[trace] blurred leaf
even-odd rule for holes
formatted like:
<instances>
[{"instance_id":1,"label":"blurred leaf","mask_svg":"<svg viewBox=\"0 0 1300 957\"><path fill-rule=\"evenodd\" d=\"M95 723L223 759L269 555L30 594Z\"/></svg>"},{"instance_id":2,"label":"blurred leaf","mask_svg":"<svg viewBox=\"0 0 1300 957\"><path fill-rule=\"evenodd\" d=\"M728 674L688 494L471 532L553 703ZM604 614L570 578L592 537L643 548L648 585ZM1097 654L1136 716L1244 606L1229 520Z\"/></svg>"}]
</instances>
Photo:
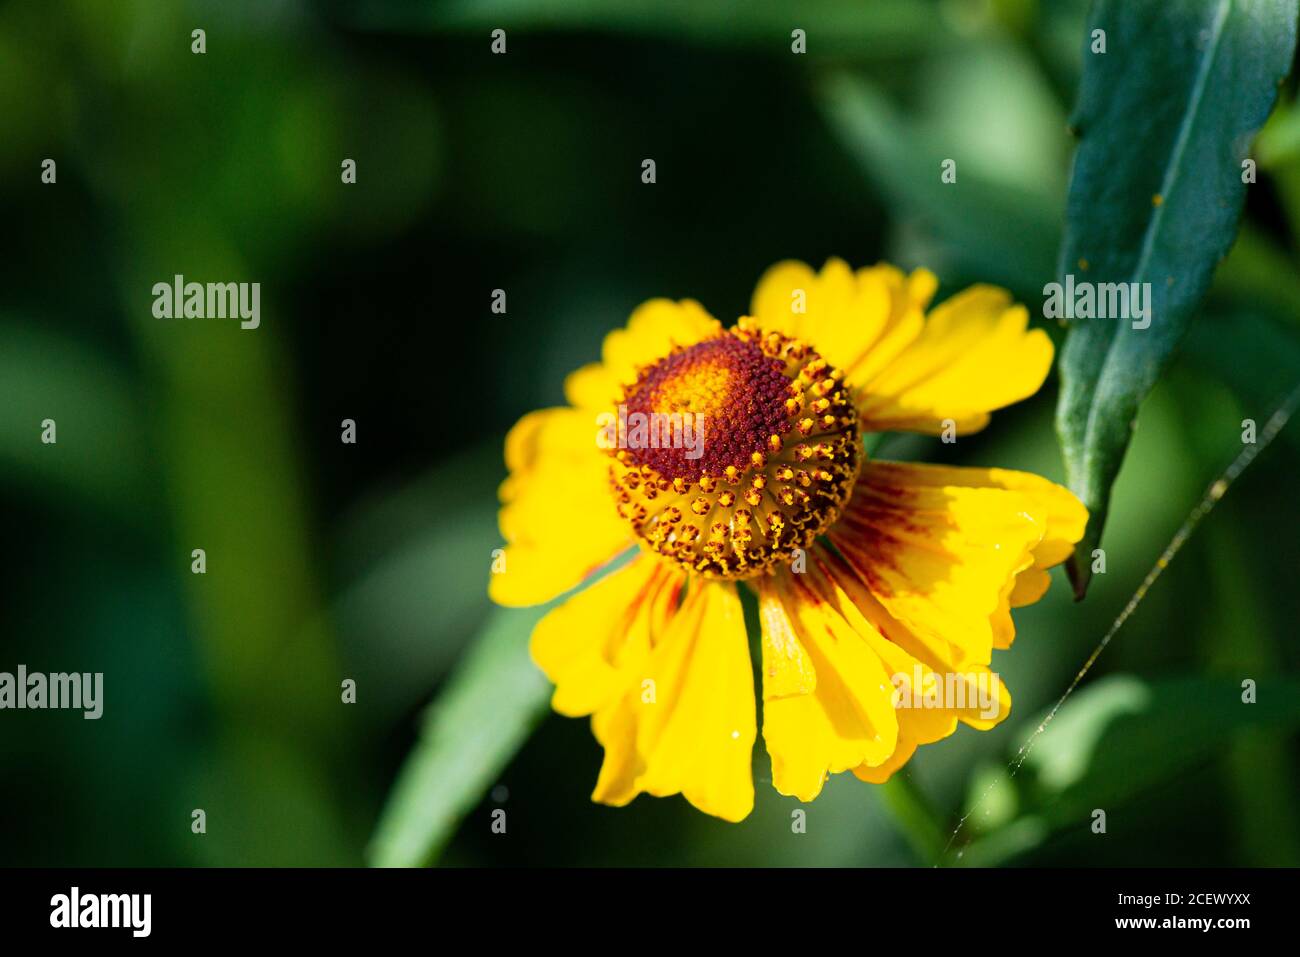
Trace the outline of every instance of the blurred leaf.
<instances>
[{"instance_id":1,"label":"blurred leaf","mask_svg":"<svg viewBox=\"0 0 1300 957\"><path fill-rule=\"evenodd\" d=\"M821 102L828 119L862 169L904 215L913 217L945 243L945 255L961 261L963 269L987 280L1021 289L1032 288L1054 272L1051 253L1057 242L1059 211L1034 191L1010 181L992 178L975 163L960 166L957 183L945 184L940 179L941 163L953 155L951 137L938 132L928 134L908 123L870 83L847 73L836 74L821 88ZM926 263L929 267L943 269L940 263Z\"/></svg>"},{"instance_id":2,"label":"blurred leaf","mask_svg":"<svg viewBox=\"0 0 1300 957\"><path fill-rule=\"evenodd\" d=\"M985 763L976 768L970 776L965 807L977 810L967 823L974 832L985 832L1007 827L1017 818L1018 797L1007 765Z\"/></svg>"},{"instance_id":3,"label":"blurred leaf","mask_svg":"<svg viewBox=\"0 0 1300 957\"><path fill-rule=\"evenodd\" d=\"M1120 676L1103 680L1076 695L1060 712L1040 738L1025 762L1026 767L1037 772L1039 783L1050 793L1059 793L1082 780L1097 759L1102 737L1109 727L1127 716L1140 715L1150 709L1153 695L1150 688L1138 679Z\"/></svg>"},{"instance_id":4,"label":"blurred leaf","mask_svg":"<svg viewBox=\"0 0 1300 957\"><path fill-rule=\"evenodd\" d=\"M1022 854L1029 853L1044 843L1052 835L1049 827L1040 817L1028 816L1015 819L1004 827L998 828L979 840L955 851L950 862L964 867L990 867L997 866Z\"/></svg>"},{"instance_id":5,"label":"blurred leaf","mask_svg":"<svg viewBox=\"0 0 1300 957\"><path fill-rule=\"evenodd\" d=\"M1201 373L1207 372L1226 384L1258 421L1264 421L1285 395L1295 388L1300 370L1300 339L1270 318L1247 312L1221 314L1207 312L1205 320L1195 325L1188 335L1185 349L1187 357ZM1300 429L1285 429L1279 437L1300 444Z\"/></svg>"},{"instance_id":6,"label":"blurred leaf","mask_svg":"<svg viewBox=\"0 0 1300 957\"><path fill-rule=\"evenodd\" d=\"M483 32L484 50L494 27L512 31L582 29L737 45L768 45L773 52L789 53L793 28L806 30L809 53L830 52L897 57L917 50L955 43L959 39L939 15L939 6L928 0L873 0L868 4L853 0L805 0L795 14L784 0L572 0L447 0L419 3L367 0L354 15L365 25L414 29L474 30Z\"/></svg>"},{"instance_id":7,"label":"blurred leaf","mask_svg":"<svg viewBox=\"0 0 1300 957\"><path fill-rule=\"evenodd\" d=\"M1231 679L1196 676L1147 683L1124 675L1101 680L1073 696L1043 733L1024 765L1035 777L1045 796L1078 797L1093 806L1117 803L1219 751L1236 732L1249 727L1262 726L1277 729L1300 728L1300 684L1290 678L1258 678L1257 703L1243 703L1241 682Z\"/></svg>"},{"instance_id":8,"label":"blurred leaf","mask_svg":"<svg viewBox=\"0 0 1300 957\"><path fill-rule=\"evenodd\" d=\"M1063 215L1068 159L1075 144L1066 127L1067 107L1058 102L1039 67L1023 47L1004 38L991 38L925 62L911 90L906 91L908 126L922 136L937 154L955 160L959 173L956 183L941 184L946 195L965 191L967 173L977 173L976 182L1013 190L1017 197L1028 193L1036 213L1049 222L1055 235ZM937 162L929 169L938 180ZM1054 271L1054 260L1045 276Z\"/></svg>"},{"instance_id":9,"label":"blurred leaf","mask_svg":"<svg viewBox=\"0 0 1300 957\"><path fill-rule=\"evenodd\" d=\"M1207 627L1202 634L1200 655L1208 671L1233 675L1270 675L1284 669L1280 623L1271 611L1266 586L1252 566L1247 538L1235 526L1220 521L1205 529L1213 559L1206 562L1209 593L1214 597L1207 609ZM1281 728L1257 727L1244 729L1228 743L1223 764L1224 786L1235 806L1231 817L1243 861L1251 866L1294 866L1300 859L1300 819L1294 798L1298 789L1290 754L1290 735Z\"/></svg>"},{"instance_id":10,"label":"blurred leaf","mask_svg":"<svg viewBox=\"0 0 1300 957\"><path fill-rule=\"evenodd\" d=\"M1258 230L1244 223L1231 250L1217 271L1211 296L1222 294L1231 302L1266 306L1279 319L1288 320L1300 328L1300 280L1293 261Z\"/></svg>"},{"instance_id":11,"label":"blurred leaf","mask_svg":"<svg viewBox=\"0 0 1300 957\"><path fill-rule=\"evenodd\" d=\"M45 493L70 489L96 505L108 506L120 512L147 507L145 464L148 456L140 411L125 371L76 340L51 333L38 327L9 323L0 327L0 382L4 382L4 401L0 403L0 458L11 472ZM48 418L56 422L56 444L41 443L42 421Z\"/></svg>"},{"instance_id":12,"label":"blurred leaf","mask_svg":"<svg viewBox=\"0 0 1300 957\"><path fill-rule=\"evenodd\" d=\"M545 712L551 686L529 658L527 644L532 628L550 606L532 609L497 609L424 717L420 739L401 771L368 852L374 866L420 866L433 862L463 816L481 800L484 793Z\"/></svg>"},{"instance_id":13,"label":"blurred leaf","mask_svg":"<svg viewBox=\"0 0 1300 957\"><path fill-rule=\"evenodd\" d=\"M1141 330L1115 317L1073 323L1061 358L1062 388L1057 423L1071 487L1091 511L1089 526L1068 568L1078 596L1087 590L1091 552L1101 539L1111 486L1119 471L1139 403L1157 380L1187 328L1191 313L1207 290L1214 268L1231 247L1244 197L1241 163L1253 136L1267 116L1293 57L1297 0L1266 0L1248 7L1225 0L1101 0L1090 19L1088 31L1105 30L1107 52L1087 55L1074 124L1082 138L1074 163L1059 270L1062 280L1077 267L1092 282L1150 283L1150 326Z\"/></svg>"},{"instance_id":14,"label":"blurred leaf","mask_svg":"<svg viewBox=\"0 0 1300 957\"><path fill-rule=\"evenodd\" d=\"M1238 680L1197 676L1148 683L1127 675L1104 678L1075 693L1038 738L1017 777L999 780L998 788L1015 784L1023 815L1008 828L1030 819L1057 828L1085 821L1090 808L1113 808L1174 777L1201 761L1222 753L1242 730L1254 727L1291 731L1300 727L1300 684L1289 678L1259 678L1256 703L1244 704ZM998 862L990 849L1004 845L1018 853L1026 848L1018 841L1004 841L999 835L1004 827L972 843L964 863L985 865ZM968 812L980 813L986 792L972 789Z\"/></svg>"},{"instance_id":15,"label":"blurred leaf","mask_svg":"<svg viewBox=\"0 0 1300 957\"><path fill-rule=\"evenodd\" d=\"M356 843L350 841L331 780L307 753L258 728L229 730L213 745L191 750L182 759L180 781L168 796L168 813L177 814L176 809L203 808L209 829L200 840L189 831L189 810L181 810L181 826L168 829L178 859L207 867L258 867L281 866L320 867L355 866L358 856Z\"/></svg>"},{"instance_id":16,"label":"blurred leaf","mask_svg":"<svg viewBox=\"0 0 1300 957\"><path fill-rule=\"evenodd\" d=\"M130 231L117 245L115 277L121 313L128 319L150 399L150 443L155 453L174 545L164 560L185 590L194 633L218 711L232 721L263 721L272 734L314 751L322 762L351 732L338 703L340 669L317 575L317 550L299 446L300 427L289 399L296 385L277 330L278 309L264 305L260 332L191 322L160 322L141 304L158 278L178 273L246 279L251 268L218 226L166 215L168 194L148 193L136 198L130 212L155 228ZM207 573L190 573L191 548L206 551Z\"/></svg>"},{"instance_id":17,"label":"blurred leaf","mask_svg":"<svg viewBox=\"0 0 1300 957\"><path fill-rule=\"evenodd\" d=\"M464 452L447 458L438 467L416 481L375 494L352 510L336 534L337 567L345 583L333 602L333 616L348 672L360 685L386 688L381 700L368 703L365 717L385 726L425 698L463 646L478 631L491 611L485 581L493 548L502 543L497 529L495 488L501 473L501 441L495 436Z\"/></svg>"},{"instance_id":18,"label":"blurred leaf","mask_svg":"<svg viewBox=\"0 0 1300 957\"><path fill-rule=\"evenodd\" d=\"M1294 100L1276 110L1259 134L1256 151L1260 167L1271 168L1300 158L1300 112Z\"/></svg>"}]
</instances>

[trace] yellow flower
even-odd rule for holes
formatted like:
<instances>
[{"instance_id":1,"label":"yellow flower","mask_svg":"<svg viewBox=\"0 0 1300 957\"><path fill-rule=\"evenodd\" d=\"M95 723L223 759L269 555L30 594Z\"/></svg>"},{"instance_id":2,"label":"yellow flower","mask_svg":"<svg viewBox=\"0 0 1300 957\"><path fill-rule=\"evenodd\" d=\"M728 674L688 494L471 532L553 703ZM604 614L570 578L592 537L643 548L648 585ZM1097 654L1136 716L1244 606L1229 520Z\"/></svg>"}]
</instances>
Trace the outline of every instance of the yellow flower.
<instances>
[{"instance_id":1,"label":"yellow flower","mask_svg":"<svg viewBox=\"0 0 1300 957\"><path fill-rule=\"evenodd\" d=\"M925 312L937 285L933 274L881 265L856 271L833 259L818 273L798 262L778 263L759 282L748 317L726 330L694 301L650 300L604 340L602 360L573 372L564 383L569 406L532 412L511 429L504 448L509 475L500 489L506 570L491 577L490 596L501 605L531 605L587 584L538 623L531 640L532 658L556 685L552 707L565 716L588 716L605 756L592 799L621 806L640 794L681 795L704 812L737 822L753 810L752 749L756 734L754 677L737 581L756 591L761 625L763 734L777 791L810 802L831 774L849 770L864 781L883 782L922 745L951 735L958 722L986 730L1008 714L1011 699L989 668L993 649L1007 649L1015 635L1009 609L1039 600L1049 586L1048 568L1063 561L1083 532L1087 511L1068 491L1038 476L1013 471L868 461L860 435L891 430L964 435L986 426L991 411L1033 395L1049 371L1053 346L1002 289L978 285ZM636 545L633 560L600 578L605 564ZM702 416L704 442L692 444L689 424ZM640 424L656 416L665 427L647 432Z\"/></svg>"}]
</instances>

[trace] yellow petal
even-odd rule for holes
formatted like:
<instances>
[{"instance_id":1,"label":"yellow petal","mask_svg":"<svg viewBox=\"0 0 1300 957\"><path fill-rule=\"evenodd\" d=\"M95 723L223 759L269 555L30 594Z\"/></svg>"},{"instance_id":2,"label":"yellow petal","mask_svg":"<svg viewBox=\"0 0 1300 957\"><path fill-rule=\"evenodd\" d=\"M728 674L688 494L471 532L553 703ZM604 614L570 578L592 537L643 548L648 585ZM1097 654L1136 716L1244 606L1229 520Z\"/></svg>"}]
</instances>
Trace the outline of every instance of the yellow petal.
<instances>
[{"instance_id":1,"label":"yellow petal","mask_svg":"<svg viewBox=\"0 0 1300 957\"><path fill-rule=\"evenodd\" d=\"M1020 607L1035 603L1044 595L1050 586L1050 576L1045 570L1038 568L1029 568L1019 574L1016 579L1015 584L1008 598L1010 607Z\"/></svg>"},{"instance_id":2,"label":"yellow petal","mask_svg":"<svg viewBox=\"0 0 1300 957\"><path fill-rule=\"evenodd\" d=\"M830 539L891 618L903 626L908 635L906 646L912 654L939 670L989 664L994 643L993 619L1011 590L1017 574L1032 564L1032 551L1042 540L1046 525L1034 517L1031 500L1018 492L991 486L985 469L951 469L938 475L926 466L872 461L865 464L846 511L830 532Z\"/></svg>"},{"instance_id":3,"label":"yellow petal","mask_svg":"<svg viewBox=\"0 0 1300 957\"><path fill-rule=\"evenodd\" d=\"M962 672L938 671L883 636L874 622L882 619L882 608L844 559L818 545L812 556L816 571L808 579L879 657L889 674L896 693L894 703L901 727L905 719L911 736L923 745L951 734L957 719L983 727L998 723L1010 710L1010 698L1000 680L982 666L970 666ZM928 700L931 688L936 688L941 692L935 701Z\"/></svg>"},{"instance_id":4,"label":"yellow petal","mask_svg":"<svg viewBox=\"0 0 1300 957\"><path fill-rule=\"evenodd\" d=\"M842 772L864 763L879 764L895 751L898 726L892 705L890 680L880 660L836 610L796 576L782 573L772 579L759 579L760 601L764 631L764 738L772 763L774 787L780 792L809 802L819 794L828 774ZM794 635L816 672L815 688L804 691L781 677L783 665L774 659Z\"/></svg>"},{"instance_id":5,"label":"yellow petal","mask_svg":"<svg viewBox=\"0 0 1300 957\"><path fill-rule=\"evenodd\" d=\"M635 781L645 767L636 747L637 711L633 706L616 705L595 714L592 719L593 734L604 749L604 756L596 785L591 796L593 801L612 806L621 807L631 802L640 792Z\"/></svg>"},{"instance_id":6,"label":"yellow petal","mask_svg":"<svg viewBox=\"0 0 1300 957\"><path fill-rule=\"evenodd\" d=\"M987 424L990 412L1026 398L1038 390L1050 369L1053 351L1050 339L1042 330L1027 331L1028 313L1022 306L1013 306L1006 291L981 284L964 291L933 309L914 338L885 364L875 363L871 373L859 370L847 379L856 389L858 408L865 429L872 431L903 430L939 434L946 420L952 420L959 434L976 431Z\"/></svg>"},{"instance_id":7,"label":"yellow petal","mask_svg":"<svg viewBox=\"0 0 1300 957\"><path fill-rule=\"evenodd\" d=\"M1026 497L1031 503L1035 519L1044 525L1043 539L1034 550L1034 568L1045 569L1061 563L1072 554L1074 546L1081 538L1088 519L1087 509L1069 490L1040 476L1029 473L1003 469L988 469L977 475L965 474L964 479L969 482L977 480L987 482L990 487L1012 490ZM936 480L944 481L942 468L935 473Z\"/></svg>"},{"instance_id":8,"label":"yellow petal","mask_svg":"<svg viewBox=\"0 0 1300 957\"><path fill-rule=\"evenodd\" d=\"M741 607L733 584L697 580L672 618L653 616L666 623L651 629L652 650L629 674L629 689L617 702L595 713L592 727L606 752L593 800L621 806L643 792L658 796L680 793L698 809L730 821L742 820L753 806L752 750L757 731L752 673Z\"/></svg>"},{"instance_id":9,"label":"yellow petal","mask_svg":"<svg viewBox=\"0 0 1300 957\"><path fill-rule=\"evenodd\" d=\"M697 581L647 664L647 675L654 684L656 703L642 706L636 742L646 768L635 783L638 788L659 797L680 792L696 808L732 822L748 816L753 806L752 751L757 731L752 669L741 606L733 583Z\"/></svg>"},{"instance_id":10,"label":"yellow petal","mask_svg":"<svg viewBox=\"0 0 1300 957\"><path fill-rule=\"evenodd\" d=\"M889 673L894 691L893 703L900 727L915 744L931 743L952 733L958 720L984 730L1003 720L1010 712L1011 698L1000 677L984 666L967 663L959 670L948 667L936 668L909 653L903 645L886 638L879 626L889 621L888 614L844 558L818 545L811 554L813 565L806 578L871 648Z\"/></svg>"},{"instance_id":11,"label":"yellow petal","mask_svg":"<svg viewBox=\"0 0 1300 957\"><path fill-rule=\"evenodd\" d=\"M890 357L919 331L921 315L911 295L925 296L926 281L922 275L913 288L905 276L891 266L878 266L853 272L841 259L830 259L818 274L805 264L794 261L781 262L770 268L761 278L751 302L751 313L762 327L806 340L834 365L844 370L850 381L858 369Z\"/></svg>"},{"instance_id":12,"label":"yellow petal","mask_svg":"<svg viewBox=\"0 0 1300 957\"><path fill-rule=\"evenodd\" d=\"M972 433L987 424L989 412L1030 396L1040 387L1051 365L1052 342L1041 330L1027 331L1028 313L999 288L977 285L939 305L927 317L923 314L938 284L933 274L921 269L907 276L888 264L852 272L843 261L831 258L819 273L794 260L778 263L764 274L752 298L751 312L763 327L804 339L846 374L846 382L854 389L864 427L870 431L911 430L938 434L951 419L959 432Z\"/></svg>"},{"instance_id":13,"label":"yellow petal","mask_svg":"<svg viewBox=\"0 0 1300 957\"><path fill-rule=\"evenodd\" d=\"M764 699L811 694L816 689L816 672L810 657L799 641L792 623L786 614L774 589L760 589L761 595L759 609L762 631L761 639Z\"/></svg>"},{"instance_id":14,"label":"yellow petal","mask_svg":"<svg viewBox=\"0 0 1300 957\"><path fill-rule=\"evenodd\" d=\"M1087 510L1069 490L1035 474L1002 469L978 469L925 465L909 466L908 481L914 486L924 485L933 489L956 486L1010 491L1019 497L1025 514L1042 529L1042 539L1032 547L1032 562L1023 562L1013 581L1004 582L1000 590L998 607L993 616L993 647L1008 648L1015 635L1009 609L1034 603L1046 593L1051 581L1045 570L1062 562L1072 553L1074 545L1081 537L1087 521ZM887 473L888 464L880 463Z\"/></svg>"},{"instance_id":15,"label":"yellow petal","mask_svg":"<svg viewBox=\"0 0 1300 957\"><path fill-rule=\"evenodd\" d=\"M854 776L869 783L883 784L911 758L918 746L918 741L905 732L901 726L896 751L879 765L861 765L853 769Z\"/></svg>"},{"instance_id":16,"label":"yellow petal","mask_svg":"<svg viewBox=\"0 0 1300 957\"><path fill-rule=\"evenodd\" d=\"M616 571L572 597L546 615L534 629L529 647L533 660L556 686L551 705L557 712L569 716L587 715L615 702L627 689L631 673L649 652L652 634L659 633L666 623L664 599L672 597L686 579L685 573L645 555L639 555L623 568Z\"/></svg>"},{"instance_id":17,"label":"yellow petal","mask_svg":"<svg viewBox=\"0 0 1300 957\"><path fill-rule=\"evenodd\" d=\"M593 733L605 751L597 783L592 795L594 801L615 806L626 805L642 791L637 781L646 769L644 759L637 745L639 723L647 707L657 706L659 700L655 684L649 677L648 663L653 649L664 643L674 620L681 610L679 604L685 575L648 556L635 559L656 570L650 573L652 594L643 601L628 636L623 638L617 628L604 628L595 645L603 645L601 657L612 662L620 674L622 693L592 716Z\"/></svg>"},{"instance_id":18,"label":"yellow petal","mask_svg":"<svg viewBox=\"0 0 1300 957\"><path fill-rule=\"evenodd\" d=\"M506 542L504 570L491 576L488 592L495 603L514 606L540 604L577 585L632 544L630 526L617 516L608 487L608 460L596 444L598 425L588 412L566 408L538 410L522 418L506 439L506 462L511 473L498 491L503 505L498 519L501 533Z\"/></svg>"},{"instance_id":19,"label":"yellow petal","mask_svg":"<svg viewBox=\"0 0 1300 957\"><path fill-rule=\"evenodd\" d=\"M614 410L619 394L620 384L603 363L595 362L581 367L568 375L564 383L565 397L572 406L589 410L593 415Z\"/></svg>"},{"instance_id":20,"label":"yellow petal","mask_svg":"<svg viewBox=\"0 0 1300 957\"><path fill-rule=\"evenodd\" d=\"M796 337L804 324L809 300L814 304L814 313L826 307L822 299L820 285L815 272L805 263L790 260L779 262L768 269L760 279L751 300L750 313L765 329Z\"/></svg>"}]
</instances>

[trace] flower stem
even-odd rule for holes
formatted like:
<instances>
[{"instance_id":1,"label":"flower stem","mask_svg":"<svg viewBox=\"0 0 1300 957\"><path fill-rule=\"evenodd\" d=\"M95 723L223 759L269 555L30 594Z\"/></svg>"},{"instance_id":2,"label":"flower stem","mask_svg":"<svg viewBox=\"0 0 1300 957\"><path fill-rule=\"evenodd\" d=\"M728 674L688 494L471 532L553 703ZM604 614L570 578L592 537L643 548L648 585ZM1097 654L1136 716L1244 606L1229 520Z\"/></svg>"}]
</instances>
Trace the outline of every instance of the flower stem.
<instances>
[{"instance_id":1,"label":"flower stem","mask_svg":"<svg viewBox=\"0 0 1300 957\"><path fill-rule=\"evenodd\" d=\"M894 819L900 831L921 860L926 863L936 863L942 855L945 843L944 830L933 807L917 786L913 778L900 772L895 774L887 781L877 787L877 792Z\"/></svg>"}]
</instances>

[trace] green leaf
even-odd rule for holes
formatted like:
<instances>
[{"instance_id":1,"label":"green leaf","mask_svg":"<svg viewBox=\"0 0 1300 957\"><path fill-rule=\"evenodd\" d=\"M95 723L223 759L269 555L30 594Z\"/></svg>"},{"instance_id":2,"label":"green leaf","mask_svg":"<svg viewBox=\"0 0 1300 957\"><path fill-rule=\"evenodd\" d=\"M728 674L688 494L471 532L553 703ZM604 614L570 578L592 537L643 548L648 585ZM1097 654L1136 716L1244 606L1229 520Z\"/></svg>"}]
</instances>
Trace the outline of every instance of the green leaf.
<instances>
[{"instance_id":1,"label":"green leaf","mask_svg":"<svg viewBox=\"0 0 1300 957\"><path fill-rule=\"evenodd\" d=\"M1250 224L1244 223L1230 253L1218 270L1209 296L1221 295L1225 301L1237 307L1264 307L1278 319L1300 327L1300 278L1289 255Z\"/></svg>"},{"instance_id":2,"label":"green leaf","mask_svg":"<svg viewBox=\"0 0 1300 957\"><path fill-rule=\"evenodd\" d=\"M1241 681L1217 677L1187 676L1148 683L1126 674L1103 678L1072 695L1037 740L1015 778L1002 777L991 792L986 785L971 788L966 809L975 825L991 801L1016 801L1022 810L1021 815L979 838L967 848L961 863L988 867L1038 845L1052 830L1079 825L1092 808L1118 806L1216 756L1229 753L1228 746L1246 729L1266 729L1287 734L1300 727L1300 684L1288 677L1259 677L1255 703L1244 703ZM1032 844L1019 839L1032 831L1038 837ZM1036 728L1045 715L1024 726Z\"/></svg>"},{"instance_id":3,"label":"green leaf","mask_svg":"<svg viewBox=\"0 0 1300 957\"><path fill-rule=\"evenodd\" d=\"M942 262L928 261L930 269L965 271L1014 288L1037 288L1053 271L1051 251L1058 241L1061 212L1050 200L1024 185L1025 177L995 178L974 159L973 150L956 151L962 166L957 184L944 184L940 177L941 163L954 155L954 128L927 129L905 117L872 83L849 72L834 72L819 87L819 103L831 127L862 170L902 218L913 220L936 239ZM1030 107L1028 98L1018 106Z\"/></svg>"},{"instance_id":4,"label":"green leaf","mask_svg":"<svg viewBox=\"0 0 1300 957\"><path fill-rule=\"evenodd\" d=\"M1117 804L1221 751L1233 735L1245 728L1260 727L1289 730L1300 726L1300 685L1285 677L1259 677L1255 703L1243 703L1243 686L1238 680L1197 676L1164 680L1150 685L1130 676L1115 676L1103 680L1074 695L1040 737L1025 764L1047 796L1090 806Z\"/></svg>"},{"instance_id":5,"label":"green leaf","mask_svg":"<svg viewBox=\"0 0 1300 957\"><path fill-rule=\"evenodd\" d=\"M1284 106L1280 106L1262 130L1257 141L1258 162L1261 167L1271 168L1294 162L1300 155L1300 109L1294 100Z\"/></svg>"},{"instance_id":6,"label":"green leaf","mask_svg":"<svg viewBox=\"0 0 1300 957\"><path fill-rule=\"evenodd\" d=\"M463 816L476 805L546 711L551 686L529 658L527 643L533 626L551 606L530 609L497 609L424 717L420 739L402 769L368 851L373 866L422 866L433 862Z\"/></svg>"},{"instance_id":7,"label":"green leaf","mask_svg":"<svg viewBox=\"0 0 1300 957\"><path fill-rule=\"evenodd\" d=\"M345 584L336 594L331 611L348 671L361 687L384 686L383 701L368 700L364 718L388 725L425 699L486 622L493 609L484 587L489 555L501 542L496 519L497 503L495 493L501 467L501 440L495 436L442 460L433 471L406 484L379 492L354 509L335 534L338 571ZM465 561L468 554L485 556L481 562Z\"/></svg>"},{"instance_id":8,"label":"green leaf","mask_svg":"<svg viewBox=\"0 0 1300 957\"><path fill-rule=\"evenodd\" d=\"M75 338L63 336L35 324L6 319L0 330L0 379L6 386L4 403L0 403L0 463L14 484L22 483L33 496L59 498L72 491L80 499L123 515L149 514L155 491L147 478L148 445L137 398L133 393L127 372ZM45 445L41 438L46 418L54 421L56 443Z\"/></svg>"},{"instance_id":9,"label":"green leaf","mask_svg":"<svg viewBox=\"0 0 1300 957\"><path fill-rule=\"evenodd\" d=\"M1300 370L1300 341L1270 316L1262 316L1247 311L1219 313L1206 312L1205 321L1198 323L1186 339L1185 352L1196 373L1212 376L1226 385L1237 398L1262 421L1296 385L1296 370ZM1300 429L1284 429L1278 439L1300 447ZM1202 384L1201 393L1211 392Z\"/></svg>"},{"instance_id":10,"label":"green leaf","mask_svg":"<svg viewBox=\"0 0 1300 957\"><path fill-rule=\"evenodd\" d=\"M1293 58L1296 34L1297 0L1099 0L1089 21L1083 78L1072 125L1082 138L1073 165L1059 275L1093 283L1143 283L1150 309L1148 328L1116 318L1074 320L1061 356L1062 391L1056 421L1071 487L1089 509L1092 518L1068 568L1078 597L1087 590L1091 552L1100 541L1111 487L1121 465L1139 404L1164 370L1210 283L1214 269L1231 247L1245 196L1241 165L1254 136L1266 119ZM1096 30L1105 31L1105 53L1090 52Z\"/></svg>"}]
</instances>

